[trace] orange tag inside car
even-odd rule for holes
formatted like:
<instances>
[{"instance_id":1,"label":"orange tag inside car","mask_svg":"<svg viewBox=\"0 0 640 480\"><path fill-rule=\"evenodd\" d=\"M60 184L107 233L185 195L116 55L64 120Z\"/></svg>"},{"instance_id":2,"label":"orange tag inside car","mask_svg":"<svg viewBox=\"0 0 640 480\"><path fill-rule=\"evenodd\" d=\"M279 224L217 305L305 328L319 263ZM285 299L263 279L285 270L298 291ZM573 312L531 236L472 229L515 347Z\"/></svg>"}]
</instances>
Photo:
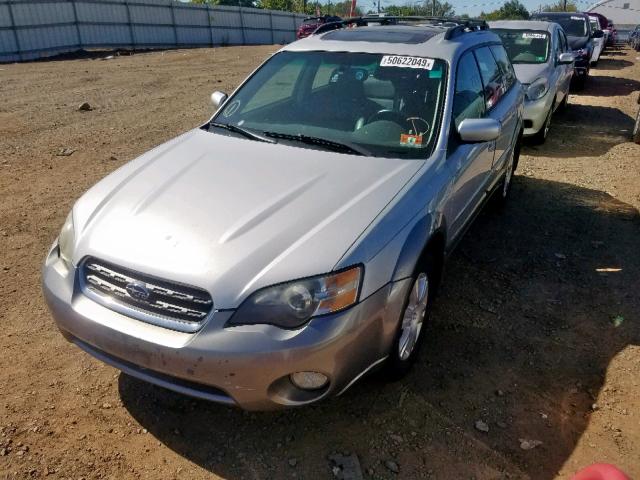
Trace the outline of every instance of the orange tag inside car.
<instances>
[{"instance_id":1,"label":"orange tag inside car","mask_svg":"<svg viewBox=\"0 0 640 480\"><path fill-rule=\"evenodd\" d=\"M400 140L400 144L403 145L419 147L423 146L422 145L422 135L401 134Z\"/></svg>"}]
</instances>

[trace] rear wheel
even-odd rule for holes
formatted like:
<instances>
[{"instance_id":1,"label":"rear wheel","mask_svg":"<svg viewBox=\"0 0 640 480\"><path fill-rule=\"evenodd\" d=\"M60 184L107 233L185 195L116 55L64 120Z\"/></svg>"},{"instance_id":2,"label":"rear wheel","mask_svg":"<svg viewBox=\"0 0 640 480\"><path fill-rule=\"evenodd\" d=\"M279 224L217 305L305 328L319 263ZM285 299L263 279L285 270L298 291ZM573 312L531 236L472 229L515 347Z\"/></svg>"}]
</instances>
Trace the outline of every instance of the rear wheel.
<instances>
[{"instance_id":1,"label":"rear wheel","mask_svg":"<svg viewBox=\"0 0 640 480\"><path fill-rule=\"evenodd\" d=\"M639 110L636 116L636 118L632 136L633 140L636 144L640 144L640 110Z\"/></svg>"},{"instance_id":2,"label":"rear wheel","mask_svg":"<svg viewBox=\"0 0 640 480\"><path fill-rule=\"evenodd\" d=\"M491 200L495 209L499 211L501 209L506 205L511 189L514 171L517 167L517 162L519 158L520 152L521 137L520 137L513 149L505 167L505 172L501 181Z\"/></svg>"}]
</instances>

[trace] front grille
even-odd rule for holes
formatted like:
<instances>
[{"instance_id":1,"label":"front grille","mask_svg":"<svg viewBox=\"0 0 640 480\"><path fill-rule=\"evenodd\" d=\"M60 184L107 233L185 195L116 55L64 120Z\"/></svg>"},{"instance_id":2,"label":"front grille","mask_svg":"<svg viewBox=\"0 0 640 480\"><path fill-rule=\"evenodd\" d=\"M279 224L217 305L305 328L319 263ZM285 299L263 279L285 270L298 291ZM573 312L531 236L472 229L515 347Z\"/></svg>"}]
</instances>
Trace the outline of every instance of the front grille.
<instances>
[{"instance_id":1,"label":"front grille","mask_svg":"<svg viewBox=\"0 0 640 480\"><path fill-rule=\"evenodd\" d=\"M80 273L82 290L85 294L108 308L149 323L184 332L196 332L213 309L213 303L209 294L204 290L163 280L92 258L88 258L82 263Z\"/></svg>"}]
</instances>

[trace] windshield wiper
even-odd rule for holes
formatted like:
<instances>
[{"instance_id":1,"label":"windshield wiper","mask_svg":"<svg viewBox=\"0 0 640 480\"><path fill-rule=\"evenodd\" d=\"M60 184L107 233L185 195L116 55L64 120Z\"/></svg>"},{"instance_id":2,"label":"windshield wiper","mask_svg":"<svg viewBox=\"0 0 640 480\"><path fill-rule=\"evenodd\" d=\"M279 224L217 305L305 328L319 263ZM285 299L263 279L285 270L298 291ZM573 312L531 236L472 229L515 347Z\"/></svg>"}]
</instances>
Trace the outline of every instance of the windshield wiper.
<instances>
[{"instance_id":1,"label":"windshield wiper","mask_svg":"<svg viewBox=\"0 0 640 480\"><path fill-rule=\"evenodd\" d=\"M290 134L265 131L264 135L268 137L286 140L298 141L306 144L319 146L334 151L365 156L373 156L369 151L360 147L351 144L338 142L318 137L315 137L302 134Z\"/></svg>"},{"instance_id":2,"label":"windshield wiper","mask_svg":"<svg viewBox=\"0 0 640 480\"><path fill-rule=\"evenodd\" d=\"M261 135L233 124L225 124L213 122L209 122L209 127L214 127L224 129L236 133L240 134L250 139L254 140L273 144L278 142L274 140L265 137Z\"/></svg>"}]
</instances>

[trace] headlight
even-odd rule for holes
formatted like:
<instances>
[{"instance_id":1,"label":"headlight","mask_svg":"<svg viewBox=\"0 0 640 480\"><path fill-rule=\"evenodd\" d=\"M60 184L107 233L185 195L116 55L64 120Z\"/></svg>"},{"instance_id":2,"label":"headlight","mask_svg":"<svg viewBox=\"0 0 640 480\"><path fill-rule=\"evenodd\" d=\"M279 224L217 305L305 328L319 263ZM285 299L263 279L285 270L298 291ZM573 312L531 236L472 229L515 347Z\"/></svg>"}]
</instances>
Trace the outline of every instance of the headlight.
<instances>
[{"instance_id":1,"label":"headlight","mask_svg":"<svg viewBox=\"0 0 640 480\"><path fill-rule=\"evenodd\" d=\"M362 272L362 268L358 266L338 272L273 286L259 290L245 300L229 321L230 325L255 324L270 324L285 328L296 328L304 324L313 317L336 312L347 308L357 302Z\"/></svg>"},{"instance_id":2,"label":"headlight","mask_svg":"<svg viewBox=\"0 0 640 480\"><path fill-rule=\"evenodd\" d=\"M72 212L70 212L67 217L58 238L59 254L61 259L70 267L73 252L74 240L74 228Z\"/></svg>"},{"instance_id":3,"label":"headlight","mask_svg":"<svg viewBox=\"0 0 640 480\"><path fill-rule=\"evenodd\" d=\"M544 78L539 78L527 87L526 92L526 98L531 101L537 100L543 97L547 93L548 89L548 81Z\"/></svg>"}]
</instances>

